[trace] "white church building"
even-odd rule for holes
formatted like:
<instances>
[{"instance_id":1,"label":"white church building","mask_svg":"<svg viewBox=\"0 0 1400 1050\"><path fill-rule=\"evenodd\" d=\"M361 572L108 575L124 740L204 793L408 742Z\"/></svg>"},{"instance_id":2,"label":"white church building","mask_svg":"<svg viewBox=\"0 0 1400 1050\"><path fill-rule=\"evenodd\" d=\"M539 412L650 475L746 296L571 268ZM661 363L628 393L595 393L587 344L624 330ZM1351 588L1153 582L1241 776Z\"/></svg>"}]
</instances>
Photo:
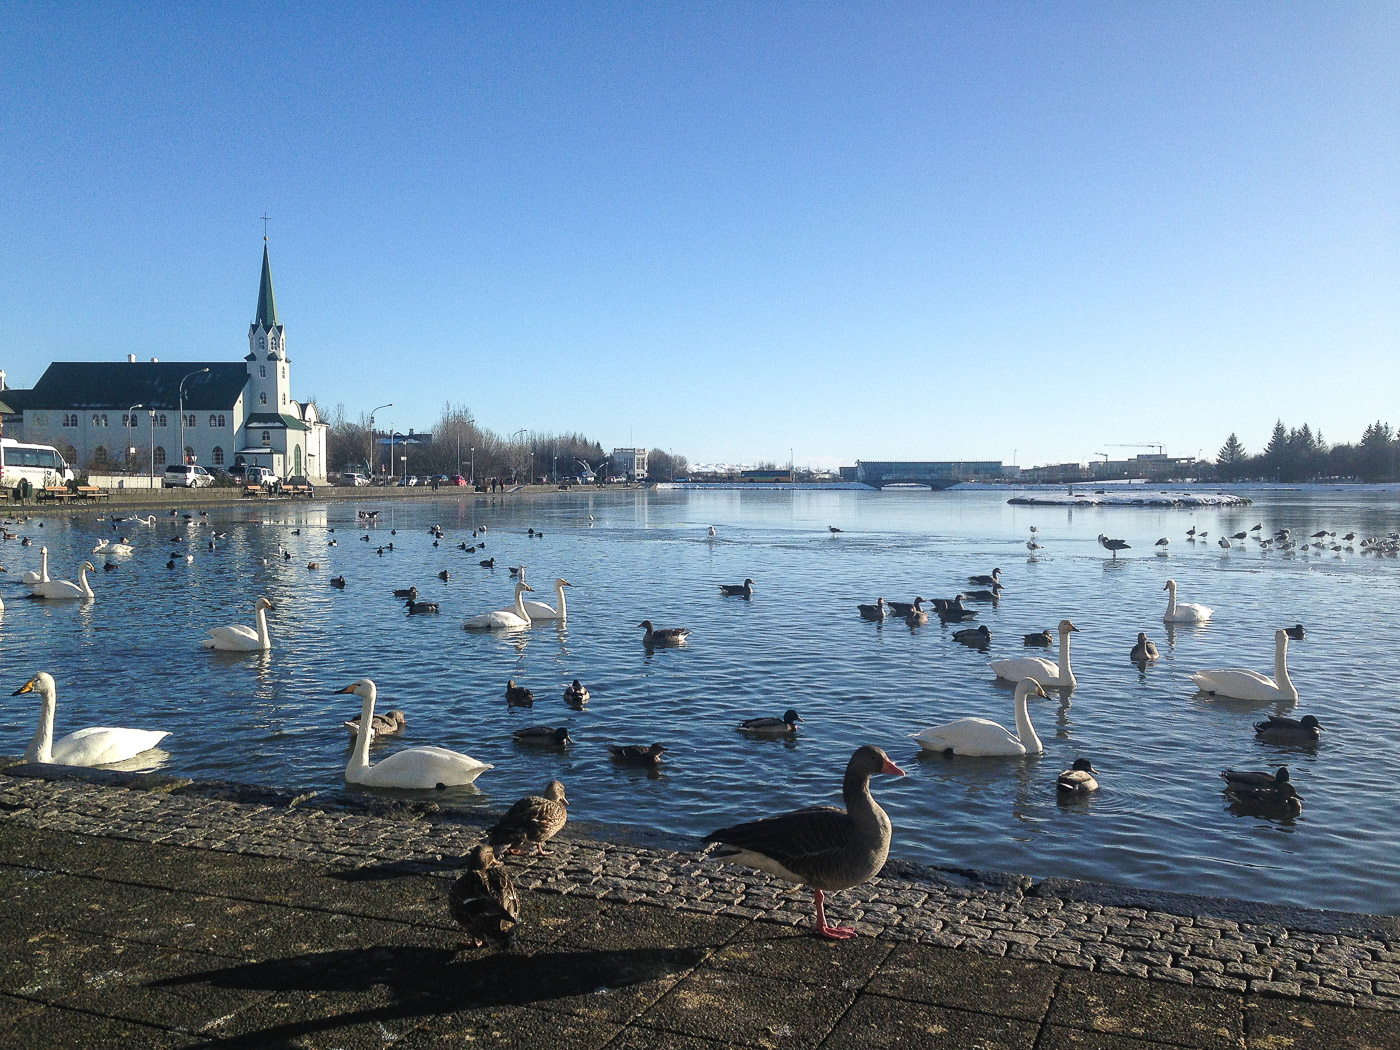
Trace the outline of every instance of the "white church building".
<instances>
[{"instance_id":1,"label":"white church building","mask_svg":"<svg viewBox=\"0 0 1400 1050\"><path fill-rule=\"evenodd\" d=\"M158 475L166 464L181 463L182 435L184 461L226 470L236 464L267 466L279 477L305 476L315 483L324 480L328 467L326 451L328 425L321 421L314 405L293 400L285 330L278 317L266 242L255 316L248 331L249 351L243 362L138 360L130 354L125 362L53 362L31 390L5 390L3 398L16 413L6 428L6 436L56 446L70 464L97 469L126 466L134 473L144 473L153 461Z\"/></svg>"}]
</instances>

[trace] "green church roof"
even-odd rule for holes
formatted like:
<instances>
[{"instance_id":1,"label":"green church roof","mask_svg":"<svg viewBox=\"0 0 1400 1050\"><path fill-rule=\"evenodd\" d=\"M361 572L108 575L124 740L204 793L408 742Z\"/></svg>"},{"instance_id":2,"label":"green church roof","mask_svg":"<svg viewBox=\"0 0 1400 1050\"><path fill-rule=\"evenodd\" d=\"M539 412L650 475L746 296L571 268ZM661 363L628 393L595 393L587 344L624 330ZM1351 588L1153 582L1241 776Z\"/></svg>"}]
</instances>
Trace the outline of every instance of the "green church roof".
<instances>
[{"instance_id":1,"label":"green church roof","mask_svg":"<svg viewBox=\"0 0 1400 1050\"><path fill-rule=\"evenodd\" d=\"M270 329L280 324L278 319L269 260L268 248L265 241L258 299L254 325Z\"/></svg>"},{"instance_id":2,"label":"green church roof","mask_svg":"<svg viewBox=\"0 0 1400 1050\"><path fill-rule=\"evenodd\" d=\"M123 411L136 402L155 408L175 408L179 401L180 384L184 379L184 404L187 410L232 410L248 381L247 368L238 362L53 362L33 388L21 398L23 410L105 409ZM202 367L208 371L190 375Z\"/></svg>"}]
</instances>

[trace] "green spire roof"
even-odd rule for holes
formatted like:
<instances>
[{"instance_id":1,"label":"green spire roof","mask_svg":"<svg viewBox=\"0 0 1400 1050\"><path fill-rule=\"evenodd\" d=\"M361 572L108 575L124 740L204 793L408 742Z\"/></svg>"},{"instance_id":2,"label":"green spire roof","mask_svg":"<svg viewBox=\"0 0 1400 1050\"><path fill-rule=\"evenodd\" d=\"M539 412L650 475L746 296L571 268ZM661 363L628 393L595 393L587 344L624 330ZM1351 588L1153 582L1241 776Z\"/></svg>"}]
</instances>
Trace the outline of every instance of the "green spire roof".
<instances>
[{"instance_id":1,"label":"green spire roof","mask_svg":"<svg viewBox=\"0 0 1400 1050\"><path fill-rule=\"evenodd\" d=\"M254 325L270 329L279 324L272 281L267 245L265 241L257 308Z\"/></svg>"}]
</instances>

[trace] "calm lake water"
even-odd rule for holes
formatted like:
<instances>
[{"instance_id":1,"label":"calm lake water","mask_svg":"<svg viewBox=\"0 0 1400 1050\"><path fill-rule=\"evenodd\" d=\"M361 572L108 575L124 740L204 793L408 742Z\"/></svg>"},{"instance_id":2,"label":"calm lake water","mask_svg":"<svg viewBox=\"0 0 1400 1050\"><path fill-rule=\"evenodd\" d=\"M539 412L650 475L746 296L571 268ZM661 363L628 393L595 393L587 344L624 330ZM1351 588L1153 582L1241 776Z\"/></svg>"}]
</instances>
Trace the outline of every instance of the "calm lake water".
<instances>
[{"instance_id":1,"label":"calm lake water","mask_svg":"<svg viewBox=\"0 0 1400 1050\"><path fill-rule=\"evenodd\" d=\"M52 575L69 580L111 523L34 517L21 527L35 545L6 544L0 643L8 659L4 695L41 669L58 680L58 733L100 724L169 729L163 771L305 789L342 789L348 737L340 722L359 711L359 698L333 693L361 676L378 682L381 709L405 709L409 731L383 749L438 743L495 764L473 787L448 791L453 802L497 810L555 777L565 780L575 817L697 836L726 823L809 804L839 803L839 776L854 746L876 742L911 774L873 782L895 826L894 855L917 861L1372 912L1400 912L1400 823L1397 819L1400 664L1391 635L1400 563L1388 556L1219 549L1215 537L1251 527L1385 534L1400 527L1396 498L1364 491L1260 493L1255 506L1226 510L1011 507L1006 492L630 492L520 502L468 499L228 506L190 523L160 515L156 526L120 523L137 551L94 579L93 603L25 601L18 577L50 546ZM1034 759L955 759L920 755L911 733L967 714L1014 725L1010 688L994 682L987 660L1023 654L1022 635L1067 617L1079 627L1072 649L1077 690L1030 706L1046 754ZM986 654L952 642L953 627L863 623L857 602L949 596L998 565L1008 589L998 607L981 607L994 641ZM1186 678L1194 670L1245 665L1272 674L1273 629L1302 621L1309 637L1290 647L1290 671L1302 698L1285 707L1204 698ZM464 632L463 619L511 603L507 566L525 562L539 598L553 604L553 578L570 579L568 626L489 634ZM1306 806L1296 822L1231 814L1216 774L1225 767L1271 769L1286 762ZM209 626L251 622L259 594L273 601L271 656L219 654L198 645ZM1327 729L1316 753L1256 743L1251 723L1271 712L1318 715ZM21 753L38 716L33 696L0 699L0 752ZM795 741L749 740L732 728L739 720L792 708L806 719ZM1083 802L1058 803L1054 777L1081 754L1093 758L1103 789ZM605 744L658 742L669 748L662 776L611 764ZM1215 608L1208 626L1163 629L1166 578L1178 580L1181 600ZM567 724L576 743L567 753L530 751L512 743L512 729ZM637 625L643 619L694 630L687 647L646 652ZM408 617L389 590L415 584L443 615ZM1127 655L1140 629L1158 642L1162 660L1141 674ZM503 689L511 676L537 693L533 710L507 707ZM586 711L565 707L561 690L576 676L593 691ZM716 584L756 580L753 600L721 598ZM455 546L485 524L487 551L465 555ZM1101 531L1133 545L1115 561L1095 541ZM369 544L355 518L360 508L381 510ZM1045 549L1032 558L1024 546L1033 524ZM1206 544L1185 541L1192 524L1211 533ZM1169 556L1153 551L1158 537L1171 537ZM194 555L166 569L172 550ZM431 522L446 532L433 548Z\"/></svg>"}]
</instances>

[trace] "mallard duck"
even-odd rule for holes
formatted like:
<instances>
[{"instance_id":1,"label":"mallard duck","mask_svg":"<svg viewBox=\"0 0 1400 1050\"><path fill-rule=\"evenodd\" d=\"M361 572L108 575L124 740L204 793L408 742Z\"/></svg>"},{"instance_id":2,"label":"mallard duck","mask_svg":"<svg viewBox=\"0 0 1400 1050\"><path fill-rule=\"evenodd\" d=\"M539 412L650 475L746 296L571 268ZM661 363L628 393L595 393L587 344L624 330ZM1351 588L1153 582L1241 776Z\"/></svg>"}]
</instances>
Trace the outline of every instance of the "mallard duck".
<instances>
[{"instance_id":1,"label":"mallard duck","mask_svg":"<svg viewBox=\"0 0 1400 1050\"><path fill-rule=\"evenodd\" d=\"M642 745L608 745L608 749L611 756L618 763L654 767L661 765L661 756L667 749L660 743L654 743L649 747Z\"/></svg>"},{"instance_id":2,"label":"mallard duck","mask_svg":"<svg viewBox=\"0 0 1400 1050\"><path fill-rule=\"evenodd\" d=\"M745 578L742 584L732 585L718 585L722 596L736 596L751 599L754 588L754 581L750 578Z\"/></svg>"},{"instance_id":3,"label":"mallard duck","mask_svg":"<svg viewBox=\"0 0 1400 1050\"><path fill-rule=\"evenodd\" d=\"M1258 738L1263 742L1308 746L1317 744L1324 728L1314 715L1305 715L1298 719L1271 714L1266 721L1255 723L1254 727Z\"/></svg>"},{"instance_id":4,"label":"mallard duck","mask_svg":"<svg viewBox=\"0 0 1400 1050\"><path fill-rule=\"evenodd\" d=\"M1088 758L1076 758L1069 770L1060 773L1057 779L1057 791L1066 794L1083 794L1097 790L1099 785L1095 777L1096 772Z\"/></svg>"},{"instance_id":5,"label":"mallard duck","mask_svg":"<svg viewBox=\"0 0 1400 1050\"><path fill-rule=\"evenodd\" d=\"M719 844L712 854L715 860L746 865L813 889L815 900L815 932L821 937L844 940L856 936L855 929L829 926L824 909L824 893L848 889L866 882L880 871L888 855L891 833L890 819L874 801L869 790L870 777L877 774L905 775L880 748L867 745L856 750L847 766L841 789L846 808L812 807L723 828L708 834L704 841Z\"/></svg>"},{"instance_id":6,"label":"mallard duck","mask_svg":"<svg viewBox=\"0 0 1400 1050\"><path fill-rule=\"evenodd\" d=\"M1220 773L1220 777L1231 787L1252 787L1276 788L1290 781L1290 775L1287 766L1280 766L1274 774L1266 771L1245 771L1227 770Z\"/></svg>"},{"instance_id":7,"label":"mallard duck","mask_svg":"<svg viewBox=\"0 0 1400 1050\"><path fill-rule=\"evenodd\" d=\"M573 743L567 727L532 726L513 731L512 736L516 742L533 746L556 747L564 747Z\"/></svg>"},{"instance_id":8,"label":"mallard duck","mask_svg":"<svg viewBox=\"0 0 1400 1050\"><path fill-rule=\"evenodd\" d=\"M382 737L402 734L406 726L406 716L402 710L393 710L386 713L375 713L370 724L371 741ZM358 714L342 724L354 738L359 732L360 716Z\"/></svg>"},{"instance_id":9,"label":"mallard duck","mask_svg":"<svg viewBox=\"0 0 1400 1050\"><path fill-rule=\"evenodd\" d=\"M438 573L438 578L444 581L449 580L450 576L449 570L445 569Z\"/></svg>"},{"instance_id":10,"label":"mallard duck","mask_svg":"<svg viewBox=\"0 0 1400 1050\"><path fill-rule=\"evenodd\" d=\"M468 857L467 870L455 880L449 890L448 901L451 915L466 931L468 939L461 947L478 947L488 941L503 949L514 947L521 911L521 901L505 867L497 860L491 847L485 844L474 847Z\"/></svg>"},{"instance_id":11,"label":"mallard duck","mask_svg":"<svg viewBox=\"0 0 1400 1050\"><path fill-rule=\"evenodd\" d=\"M1155 661L1159 658L1158 649L1152 641L1148 640L1145 632L1139 632L1136 643L1130 652L1130 660L1135 663L1143 663Z\"/></svg>"},{"instance_id":12,"label":"mallard duck","mask_svg":"<svg viewBox=\"0 0 1400 1050\"><path fill-rule=\"evenodd\" d=\"M522 686L517 686L513 678L508 680L505 696L511 706L533 706L534 696L531 690Z\"/></svg>"},{"instance_id":13,"label":"mallard duck","mask_svg":"<svg viewBox=\"0 0 1400 1050\"><path fill-rule=\"evenodd\" d=\"M953 640L965 645L984 649L990 645L991 639L991 632L985 624L974 628L961 629L953 633Z\"/></svg>"},{"instance_id":14,"label":"mallard duck","mask_svg":"<svg viewBox=\"0 0 1400 1050\"><path fill-rule=\"evenodd\" d=\"M552 780L547 785L544 796L528 796L517 801L488 833L488 844L494 848L505 847L510 854L519 854L527 844L534 843L536 855L549 855L542 846L566 826L568 801L562 781Z\"/></svg>"},{"instance_id":15,"label":"mallard duck","mask_svg":"<svg viewBox=\"0 0 1400 1050\"><path fill-rule=\"evenodd\" d=\"M341 575L340 576L332 577L329 582L331 586L337 589L345 589L346 585L345 576Z\"/></svg>"},{"instance_id":16,"label":"mallard duck","mask_svg":"<svg viewBox=\"0 0 1400 1050\"><path fill-rule=\"evenodd\" d=\"M1300 623L1284 629L1289 638L1295 640L1303 640L1306 636L1306 632L1303 625Z\"/></svg>"},{"instance_id":17,"label":"mallard duck","mask_svg":"<svg viewBox=\"0 0 1400 1050\"><path fill-rule=\"evenodd\" d=\"M666 628L656 629L650 620L644 620L638 626L644 630L643 642L647 647L658 646L673 646L685 643L691 631L687 628Z\"/></svg>"},{"instance_id":18,"label":"mallard duck","mask_svg":"<svg viewBox=\"0 0 1400 1050\"><path fill-rule=\"evenodd\" d=\"M402 589L396 589L392 591L394 598L404 598L417 599L418 591L415 585L410 587Z\"/></svg>"},{"instance_id":19,"label":"mallard duck","mask_svg":"<svg viewBox=\"0 0 1400 1050\"><path fill-rule=\"evenodd\" d=\"M494 569L495 563L494 556L488 559L480 561L479 564L482 568Z\"/></svg>"},{"instance_id":20,"label":"mallard duck","mask_svg":"<svg viewBox=\"0 0 1400 1050\"><path fill-rule=\"evenodd\" d=\"M406 610L409 615L434 615L440 612L439 603L430 601L416 601L413 599L405 599L406 605Z\"/></svg>"},{"instance_id":21,"label":"mallard duck","mask_svg":"<svg viewBox=\"0 0 1400 1050\"><path fill-rule=\"evenodd\" d=\"M1237 812L1276 817L1295 817L1301 814L1303 799L1289 782L1273 787L1254 787L1227 785L1223 792L1231 802L1231 808Z\"/></svg>"},{"instance_id":22,"label":"mallard duck","mask_svg":"<svg viewBox=\"0 0 1400 1050\"><path fill-rule=\"evenodd\" d=\"M796 723L804 721L795 709L789 709L780 718L770 717L751 718L740 723L736 728L741 732L766 736L781 736L796 733Z\"/></svg>"},{"instance_id":23,"label":"mallard duck","mask_svg":"<svg viewBox=\"0 0 1400 1050\"><path fill-rule=\"evenodd\" d=\"M1031 633L1023 636L1023 645L1029 647L1050 647L1053 643L1053 637L1050 631L1047 629L1040 632Z\"/></svg>"},{"instance_id":24,"label":"mallard duck","mask_svg":"<svg viewBox=\"0 0 1400 1050\"><path fill-rule=\"evenodd\" d=\"M566 686L563 695L564 701L573 707L580 707L588 702L590 698L589 691L578 679L574 679L570 685Z\"/></svg>"},{"instance_id":25,"label":"mallard duck","mask_svg":"<svg viewBox=\"0 0 1400 1050\"><path fill-rule=\"evenodd\" d=\"M886 616L886 602L882 597L874 604L858 604L858 612L864 620L879 622L884 620Z\"/></svg>"}]
</instances>

